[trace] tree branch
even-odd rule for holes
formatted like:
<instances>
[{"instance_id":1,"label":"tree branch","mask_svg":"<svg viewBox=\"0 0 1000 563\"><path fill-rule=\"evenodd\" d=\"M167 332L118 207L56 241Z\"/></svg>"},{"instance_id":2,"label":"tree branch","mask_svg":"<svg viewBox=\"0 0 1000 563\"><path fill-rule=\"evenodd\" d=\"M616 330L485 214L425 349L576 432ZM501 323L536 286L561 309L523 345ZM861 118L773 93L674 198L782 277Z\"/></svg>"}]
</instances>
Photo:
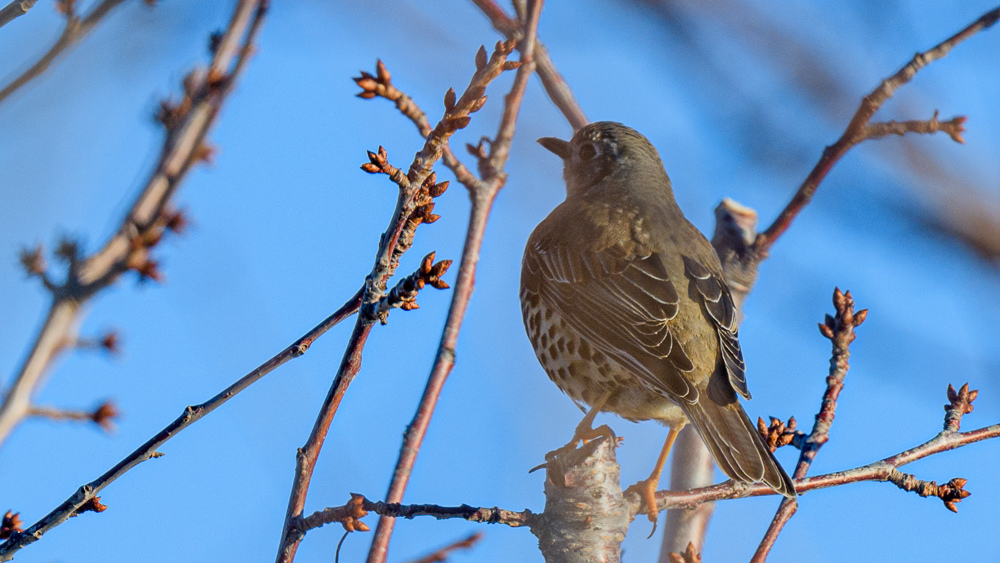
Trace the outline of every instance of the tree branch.
<instances>
[{"instance_id":1,"label":"tree branch","mask_svg":"<svg viewBox=\"0 0 1000 563\"><path fill-rule=\"evenodd\" d=\"M32 80L44 73L52 63L68 49L87 36L101 21L112 10L125 0L102 0L82 19L71 13L67 15L66 24L60 36L53 45L38 61L0 90L0 104L13 93ZM3 9L5 11L15 4L34 4L34 2L20 2L16 0ZM0 27L5 23L0 16ZM22 14L15 14L12 18Z\"/></svg>"},{"instance_id":2,"label":"tree branch","mask_svg":"<svg viewBox=\"0 0 1000 563\"><path fill-rule=\"evenodd\" d=\"M863 323L867 315L867 309L854 313L854 302L850 292L842 293L839 288L834 290L833 301L836 313L834 317L827 315L824 323L819 325L821 333L831 341L833 347L827 386L812 431L802 442L800 457L793 475L794 479L803 479L819 450L829 439L829 432L833 422L838 400L849 366L850 351L849 346L856 337L854 330ZM797 499L784 498L781 503L750 563L761 563L766 560L770 550L787 521L793 516L797 509Z\"/></svg>"},{"instance_id":3,"label":"tree branch","mask_svg":"<svg viewBox=\"0 0 1000 563\"><path fill-rule=\"evenodd\" d=\"M369 332L379 320L379 303L386 293L387 282L394 274L401 254L409 248L416 227L423 222L432 222L437 217L432 214L434 194L441 195L445 187L436 183L432 168L443 153L443 149L452 133L469 125L470 114L482 108L486 88L502 71L514 68L505 60L513 50L513 43L499 43L489 60L483 48L477 56L477 70L463 96L447 105L445 115L427 137L422 150L417 153L406 174L388 164L384 149L369 154L369 162L361 168L372 173L386 173L399 187L396 208L387 229L382 235L372 270L366 279L361 310L336 375L306 444L297 452L294 478L276 560L280 563L292 561L305 532L300 527L305 501L315 464L330 426L346 391L360 369L362 351ZM377 72L382 81L389 82L390 78L383 65L379 65Z\"/></svg>"},{"instance_id":4,"label":"tree branch","mask_svg":"<svg viewBox=\"0 0 1000 563\"><path fill-rule=\"evenodd\" d=\"M555 66L542 42L536 40L533 50L533 56L536 66L536 71L549 97L566 118L575 131L590 123L567 83ZM472 0L490 20L495 29L509 39L521 40L523 31L517 20L509 17L503 9L496 4L494 0ZM518 48L523 53L522 44Z\"/></svg>"},{"instance_id":5,"label":"tree branch","mask_svg":"<svg viewBox=\"0 0 1000 563\"><path fill-rule=\"evenodd\" d=\"M158 279L157 262L151 258L151 251L166 232L176 228L177 213L170 210L170 202L190 168L210 154L204 143L207 133L253 50L253 42L266 10L267 0L240 0L225 35L243 41L238 52L215 52L211 66L214 72L192 71L184 80L184 95L178 105L163 102L159 116L166 129L166 136L157 165L117 231L98 252L84 258L73 241L63 241L56 254L69 265L66 281L58 286L49 284L53 299L48 315L28 355L0 405L0 444L4 441L11 431L27 413L31 395L40 385L43 376L66 345L76 340L76 328L83 316L82 307L93 295L112 284L125 272L134 270L144 279ZM104 1L80 25L94 25L101 14L111 9L113 2Z\"/></svg>"},{"instance_id":6,"label":"tree branch","mask_svg":"<svg viewBox=\"0 0 1000 563\"><path fill-rule=\"evenodd\" d=\"M9 4L0 10L0 27L25 14L33 7L37 0L12 0Z\"/></svg>"},{"instance_id":7,"label":"tree branch","mask_svg":"<svg viewBox=\"0 0 1000 563\"><path fill-rule=\"evenodd\" d=\"M965 117L956 117L949 121L950 128L941 128L935 117L924 125L907 126L893 123L868 125L871 118L898 89L912 79L917 72L932 62L946 56L954 46L981 31L994 25L1000 18L1000 6L988 12L959 32L926 52L918 53L895 74L883 80L879 86L865 97L840 138L832 145L825 149L821 158L802 184L796 194L767 230L757 236L754 246L757 253L764 257L775 241L785 232L799 212L810 202L819 185L833 167L853 146L870 138L877 138L889 133L902 134L908 132L931 133L944 129L956 142L963 142L960 133ZM912 124L918 122L902 122Z\"/></svg>"},{"instance_id":8,"label":"tree branch","mask_svg":"<svg viewBox=\"0 0 1000 563\"><path fill-rule=\"evenodd\" d=\"M536 67L533 58L536 33L543 0L531 0L527 19L524 24L524 38L521 42L520 64L510 92L506 97L504 110L498 132L491 145L491 153L479 161L482 180L466 183L472 202L472 207L456 285L442 337L429 378L415 416L407 428L386 499L390 503L401 501L410 477L412 469L444 384L454 365L454 356L459 332L473 291L476 267L488 217L494 201L507 178L504 170L526 84ZM395 520L387 517L381 517L367 559L368 563L384 563ZM508 44L514 46L514 41L509 39Z\"/></svg>"}]
</instances>

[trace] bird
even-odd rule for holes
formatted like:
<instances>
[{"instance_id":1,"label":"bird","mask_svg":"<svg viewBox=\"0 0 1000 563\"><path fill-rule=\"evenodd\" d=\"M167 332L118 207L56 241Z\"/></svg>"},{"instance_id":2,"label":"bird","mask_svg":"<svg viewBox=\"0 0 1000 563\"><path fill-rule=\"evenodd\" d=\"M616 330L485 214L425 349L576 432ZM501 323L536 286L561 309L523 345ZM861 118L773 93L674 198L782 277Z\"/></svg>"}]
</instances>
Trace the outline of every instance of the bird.
<instances>
[{"instance_id":1,"label":"bird","mask_svg":"<svg viewBox=\"0 0 1000 563\"><path fill-rule=\"evenodd\" d=\"M717 254L703 234L687 220L675 200L670 180L657 150L641 133L618 122L602 121L583 126L567 141L547 136L537 142L563 160L566 197L531 233L523 255L520 288L523 323L538 359L550 379L586 412L568 447L606 432L591 428L598 412L613 412L630 421L657 420L670 429L650 477L632 486L648 506L647 514L655 526L658 513L654 495L671 446L682 427L690 421L724 474L738 483L762 483L790 499L796 496L794 484L763 440L741 405L740 398L751 399L746 379L746 367L738 337L736 309Z\"/></svg>"}]
</instances>

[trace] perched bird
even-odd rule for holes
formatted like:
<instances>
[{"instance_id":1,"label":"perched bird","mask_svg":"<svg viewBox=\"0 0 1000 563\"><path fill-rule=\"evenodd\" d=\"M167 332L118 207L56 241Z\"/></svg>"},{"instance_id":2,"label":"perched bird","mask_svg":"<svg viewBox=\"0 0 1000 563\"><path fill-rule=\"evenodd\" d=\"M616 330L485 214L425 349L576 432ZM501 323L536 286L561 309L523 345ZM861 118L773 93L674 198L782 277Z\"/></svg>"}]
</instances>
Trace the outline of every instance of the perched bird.
<instances>
[{"instance_id":1,"label":"perched bird","mask_svg":"<svg viewBox=\"0 0 1000 563\"><path fill-rule=\"evenodd\" d=\"M668 175L655 147L637 131L616 122L597 122L578 130L570 141L544 137L538 142L563 159L567 198L534 229L527 243L522 264L520 297L525 328L540 362L549 377L579 405L591 406L570 444L594 437L593 419L599 411L612 412L632 421L655 419L671 428L651 477L635 485L648 505L650 520L656 521L655 491L669 450L679 430L690 420L724 473L734 480L747 483L762 482L787 498L796 496L793 483L771 453L743 409L737 395L750 399L737 331L737 313L717 255L710 243L685 217L675 201Z\"/></svg>"}]
</instances>

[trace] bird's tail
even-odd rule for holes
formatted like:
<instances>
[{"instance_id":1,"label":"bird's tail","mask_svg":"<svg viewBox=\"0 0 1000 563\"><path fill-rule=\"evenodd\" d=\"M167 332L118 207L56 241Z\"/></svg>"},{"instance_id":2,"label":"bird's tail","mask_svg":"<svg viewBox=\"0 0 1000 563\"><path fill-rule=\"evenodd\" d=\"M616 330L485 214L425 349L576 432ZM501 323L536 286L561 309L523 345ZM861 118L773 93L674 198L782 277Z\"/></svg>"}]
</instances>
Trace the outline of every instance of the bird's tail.
<instances>
[{"instance_id":1,"label":"bird's tail","mask_svg":"<svg viewBox=\"0 0 1000 563\"><path fill-rule=\"evenodd\" d=\"M684 409L722 471L733 480L749 483L762 482L778 493L793 499L796 495L793 482L774 457L743 409L739 401L735 399L727 404L719 404L704 394L697 403L684 405Z\"/></svg>"}]
</instances>

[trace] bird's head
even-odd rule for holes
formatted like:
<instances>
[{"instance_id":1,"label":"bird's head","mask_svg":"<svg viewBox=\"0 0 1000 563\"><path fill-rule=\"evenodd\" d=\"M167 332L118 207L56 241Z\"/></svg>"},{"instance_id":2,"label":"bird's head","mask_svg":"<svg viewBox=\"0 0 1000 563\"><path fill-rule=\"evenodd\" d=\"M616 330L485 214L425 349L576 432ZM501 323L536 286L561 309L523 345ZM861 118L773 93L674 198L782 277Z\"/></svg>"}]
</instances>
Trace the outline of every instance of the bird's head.
<instances>
[{"instance_id":1,"label":"bird's head","mask_svg":"<svg viewBox=\"0 0 1000 563\"><path fill-rule=\"evenodd\" d=\"M604 121L592 123L578 130L569 142L549 136L538 140L541 145L564 160L564 175L569 196L586 193L596 186L603 185L610 188L619 183L612 180L616 178L626 179L636 173L665 174L662 162L655 148L642 134L620 123Z\"/></svg>"}]
</instances>

